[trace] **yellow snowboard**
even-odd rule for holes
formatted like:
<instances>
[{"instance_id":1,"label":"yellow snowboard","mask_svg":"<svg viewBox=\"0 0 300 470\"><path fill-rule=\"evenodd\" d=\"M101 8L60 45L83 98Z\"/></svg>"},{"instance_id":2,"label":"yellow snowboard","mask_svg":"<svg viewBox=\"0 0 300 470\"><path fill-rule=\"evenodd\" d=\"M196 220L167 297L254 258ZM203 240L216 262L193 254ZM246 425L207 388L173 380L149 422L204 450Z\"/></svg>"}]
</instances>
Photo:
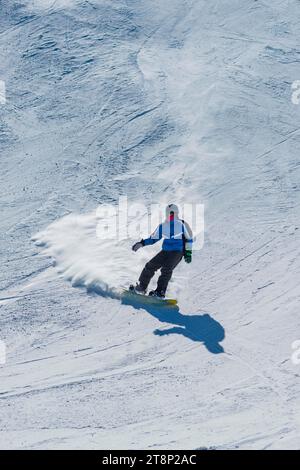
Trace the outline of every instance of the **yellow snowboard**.
<instances>
[{"instance_id":1,"label":"yellow snowboard","mask_svg":"<svg viewBox=\"0 0 300 470\"><path fill-rule=\"evenodd\" d=\"M164 306L176 306L177 304L177 300L175 299L163 298L159 298L154 296L150 296L142 294L139 294L135 292L130 290L124 289L122 294L122 298L135 301L140 303L142 304L151 305L155 305L163 307Z\"/></svg>"}]
</instances>

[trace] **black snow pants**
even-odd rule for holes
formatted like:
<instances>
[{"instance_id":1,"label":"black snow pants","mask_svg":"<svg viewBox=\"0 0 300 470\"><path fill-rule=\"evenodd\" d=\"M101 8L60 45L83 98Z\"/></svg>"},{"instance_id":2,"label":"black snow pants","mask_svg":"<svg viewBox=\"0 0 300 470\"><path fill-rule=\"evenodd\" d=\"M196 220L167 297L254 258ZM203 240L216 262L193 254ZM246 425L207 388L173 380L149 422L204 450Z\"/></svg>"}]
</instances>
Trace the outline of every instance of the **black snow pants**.
<instances>
[{"instance_id":1,"label":"black snow pants","mask_svg":"<svg viewBox=\"0 0 300 470\"><path fill-rule=\"evenodd\" d=\"M152 258L145 266L140 276L139 281L141 287L146 290L151 279L154 275L157 270L161 268L161 273L158 279L157 287L157 291L165 293L169 282L172 276L173 270L179 263L183 257L183 253L179 251L160 251L157 255Z\"/></svg>"}]
</instances>

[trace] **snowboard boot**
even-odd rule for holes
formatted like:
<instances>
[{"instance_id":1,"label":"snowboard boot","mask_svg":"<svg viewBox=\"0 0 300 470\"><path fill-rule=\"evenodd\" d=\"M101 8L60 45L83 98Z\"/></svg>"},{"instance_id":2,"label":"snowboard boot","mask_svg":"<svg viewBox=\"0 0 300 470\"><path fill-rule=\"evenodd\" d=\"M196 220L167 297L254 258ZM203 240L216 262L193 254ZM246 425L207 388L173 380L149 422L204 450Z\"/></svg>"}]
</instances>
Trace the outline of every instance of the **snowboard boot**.
<instances>
[{"instance_id":1,"label":"snowboard boot","mask_svg":"<svg viewBox=\"0 0 300 470\"><path fill-rule=\"evenodd\" d=\"M146 294L146 290L138 283L137 282L136 286L132 285L130 285L129 290L138 294L142 294L144 295Z\"/></svg>"},{"instance_id":2,"label":"snowboard boot","mask_svg":"<svg viewBox=\"0 0 300 470\"><path fill-rule=\"evenodd\" d=\"M158 291L157 289L153 291L151 291L149 292L149 296L151 296L163 299L165 298L165 293L162 291Z\"/></svg>"}]
</instances>

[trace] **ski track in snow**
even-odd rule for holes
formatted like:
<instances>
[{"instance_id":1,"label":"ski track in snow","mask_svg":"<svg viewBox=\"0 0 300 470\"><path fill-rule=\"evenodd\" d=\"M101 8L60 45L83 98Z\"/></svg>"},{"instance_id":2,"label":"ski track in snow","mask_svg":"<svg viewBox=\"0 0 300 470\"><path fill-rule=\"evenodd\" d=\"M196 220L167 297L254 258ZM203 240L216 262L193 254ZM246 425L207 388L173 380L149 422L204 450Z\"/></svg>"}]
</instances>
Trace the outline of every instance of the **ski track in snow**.
<instances>
[{"instance_id":1,"label":"ski track in snow","mask_svg":"<svg viewBox=\"0 0 300 470\"><path fill-rule=\"evenodd\" d=\"M7 363L0 366L1 448L37 449L58 448L235 449L299 449L299 366L292 364L292 343L299 338L299 153L300 149L299 110L291 101L291 83L299 78L299 55L296 46L299 37L298 2L275 0L270 4L245 0L215 0L211 2L188 0L121 1L30 0L3 5L0 22L0 79L6 82L7 103L0 106L1 186L1 257L0 302L1 338L7 346ZM165 312L122 304L115 289L135 280L145 261L157 250L157 246L131 253L132 239L101 241L96 237L97 207L100 203L116 203L121 195L142 203L196 202L205 204L205 248L195 252L192 265L179 265L169 291L179 299L179 310ZM148 234L141 217L143 235Z\"/></svg>"}]
</instances>

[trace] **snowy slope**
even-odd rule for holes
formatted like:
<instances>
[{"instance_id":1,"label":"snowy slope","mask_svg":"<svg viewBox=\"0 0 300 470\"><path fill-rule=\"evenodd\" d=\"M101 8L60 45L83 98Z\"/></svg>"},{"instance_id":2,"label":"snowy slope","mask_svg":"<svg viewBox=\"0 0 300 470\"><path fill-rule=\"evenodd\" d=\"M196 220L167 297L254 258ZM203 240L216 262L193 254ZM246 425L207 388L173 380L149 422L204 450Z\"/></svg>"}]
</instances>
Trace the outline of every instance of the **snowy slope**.
<instances>
[{"instance_id":1,"label":"snowy slope","mask_svg":"<svg viewBox=\"0 0 300 470\"><path fill-rule=\"evenodd\" d=\"M6 343L7 363L0 366L1 448L194 448L205 447L247 449L300 448L299 365L292 363L292 343L300 339L299 300L299 195L300 107L291 102L291 82L300 78L298 42L299 34L299 1L290 0L268 2L248 0L153 0L88 0L15 0L1 3L0 32L0 79L6 83L6 104L0 104L1 186L1 220L0 339ZM172 312L126 306L111 295L111 288L134 281L145 260L158 248L135 254L130 251L132 240L100 242L95 235L97 205L117 202L121 195L142 203L195 202L205 205L205 243L203 249L194 253L192 266L179 266L169 291L178 297L180 310Z\"/></svg>"}]
</instances>

